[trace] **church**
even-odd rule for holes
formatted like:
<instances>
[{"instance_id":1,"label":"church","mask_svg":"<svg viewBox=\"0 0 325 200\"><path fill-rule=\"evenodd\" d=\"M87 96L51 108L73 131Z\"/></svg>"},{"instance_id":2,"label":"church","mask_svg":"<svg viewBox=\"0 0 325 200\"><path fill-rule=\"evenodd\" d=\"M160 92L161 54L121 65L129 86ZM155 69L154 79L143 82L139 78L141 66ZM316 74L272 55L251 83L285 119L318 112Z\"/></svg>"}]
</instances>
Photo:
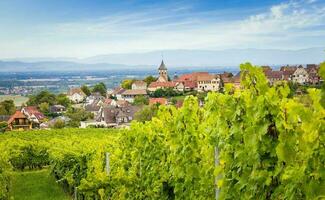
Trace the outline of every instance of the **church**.
<instances>
[{"instance_id":1,"label":"church","mask_svg":"<svg viewBox=\"0 0 325 200\"><path fill-rule=\"evenodd\" d=\"M157 90L158 89L163 89L172 88L178 90L179 85L181 88L183 86L180 86L179 83L171 81L168 80L168 71L166 66L163 60L162 61L158 69L158 74L159 74L158 78L156 82L152 82L148 87L148 90L151 92L153 92Z\"/></svg>"},{"instance_id":2,"label":"church","mask_svg":"<svg viewBox=\"0 0 325 200\"><path fill-rule=\"evenodd\" d=\"M168 82L168 76L167 69L165 65L163 59L158 69L159 76L157 82Z\"/></svg>"}]
</instances>

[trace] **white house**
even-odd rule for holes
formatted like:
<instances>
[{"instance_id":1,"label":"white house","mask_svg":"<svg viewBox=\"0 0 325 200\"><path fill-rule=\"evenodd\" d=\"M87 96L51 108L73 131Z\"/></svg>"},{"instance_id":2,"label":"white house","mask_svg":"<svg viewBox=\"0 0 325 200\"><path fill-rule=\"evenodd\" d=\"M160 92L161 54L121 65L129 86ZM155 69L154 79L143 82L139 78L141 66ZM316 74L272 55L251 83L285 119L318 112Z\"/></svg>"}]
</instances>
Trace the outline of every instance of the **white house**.
<instances>
[{"instance_id":1,"label":"white house","mask_svg":"<svg viewBox=\"0 0 325 200\"><path fill-rule=\"evenodd\" d=\"M308 82L309 80L308 72L300 65L295 71L292 76L292 81L300 84L304 84Z\"/></svg>"},{"instance_id":2,"label":"white house","mask_svg":"<svg viewBox=\"0 0 325 200\"><path fill-rule=\"evenodd\" d=\"M198 86L198 90L199 92L210 91L219 91L219 90L221 86L221 81L220 76L216 75L208 74L204 74L206 75L202 75L198 76L197 81Z\"/></svg>"},{"instance_id":3,"label":"white house","mask_svg":"<svg viewBox=\"0 0 325 200\"><path fill-rule=\"evenodd\" d=\"M70 88L67 94L67 96L71 101L75 103L79 103L83 101L86 97L85 93L80 89L82 88Z\"/></svg>"},{"instance_id":4,"label":"white house","mask_svg":"<svg viewBox=\"0 0 325 200\"><path fill-rule=\"evenodd\" d=\"M117 99L119 100L123 100L127 101L131 103L133 103L136 96L145 96L147 95L147 91L142 89L137 89L139 90L125 90L121 95L121 99Z\"/></svg>"},{"instance_id":5,"label":"white house","mask_svg":"<svg viewBox=\"0 0 325 200\"><path fill-rule=\"evenodd\" d=\"M138 81L140 80L136 81L133 83L132 84L132 90L146 90L147 88L147 83L143 81Z\"/></svg>"}]
</instances>

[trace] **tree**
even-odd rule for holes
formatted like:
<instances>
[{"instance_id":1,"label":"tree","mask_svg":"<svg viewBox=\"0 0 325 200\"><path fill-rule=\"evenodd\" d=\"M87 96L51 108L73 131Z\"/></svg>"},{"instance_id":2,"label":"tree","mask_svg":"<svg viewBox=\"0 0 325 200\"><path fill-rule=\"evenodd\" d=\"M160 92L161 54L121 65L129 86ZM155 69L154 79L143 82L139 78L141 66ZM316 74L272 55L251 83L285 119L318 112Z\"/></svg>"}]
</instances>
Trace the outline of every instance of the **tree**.
<instances>
[{"instance_id":1,"label":"tree","mask_svg":"<svg viewBox=\"0 0 325 200\"><path fill-rule=\"evenodd\" d=\"M148 84L146 85L150 85L150 83L154 82L158 79L154 77L150 75L151 76L148 76L144 79L142 80Z\"/></svg>"},{"instance_id":2,"label":"tree","mask_svg":"<svg viewBox=\"0 0 325 200\"><path fill-rule=\"evenodd\" d=\"M57 104L65 106L66 108L70 106L71 104L70 100L69 99L66 95L67 94L60 94L56 96L56 102Z\"/></svg>"},{"instance_id":3,"label":"tree","mask_svg":"<svg viewBox=\"0 0 325 200\"><path fill-rule=\"evenodd\" d=\"M148 105L149 104L149 100L146 96L140 95L141 96L136 96L133 103L135 105Z\"/></svg>"},{"instance_id":4,"label":"tree","mask_svg":"<svg viewBox=\"0 0 325 200\"><path fill-rule=\"evenodd\" d=\"M91 92L90 88L86 85L82 85L81 88L82 91L88 96L90 96Z\"/></svg>"},{"instance_id":5,"label":"tree","mask_svg":"<svg viewBox=\"0 0 325 200\"><path fill-rule=\"evenodd\" d=\"M14 104L13 100L7 100L0 102L0 115L12 115L16 110L15 104Z\"/></svg>"},{"instance_id":6,"label":"tree","mask_svg":"<svg viewBox=\"0 0 325 200\"><path fill-rule=\"evenodd\" d=\"M93 94L94 93L98 92L99 93L103 96L106 96L107 89L105 84L102 82L99 83L95 85L94 86L92 90Z\"/></svg>"},{"instance_id":7,"label":"tree","mask_svg":"<svg viewBox=\"0 0 325 200\"><path fill-rule=\"evenodd\" d=\"M135 114L135 120L139 121L140 122L150 121L153 117L157 116L159 105L160 104L155 104L157 105L146 106L142 109L136 113Z\"/></svg>"},{"instance_id":8,"label":"tree","mask_svg":"<svg viewBox=\"0 0 325 200\"><path fill-rule=\"evenodd\" d=\"M89 119L93 119L94 115L90 112L85 111L83 108L72 108L68 109L65 115L69 117L71 119L68 124L69 126L74 127L79 127L80 123L80 121L85 121Z\"/></svg>"},{"instance_id":9,"label":"tree","mask_svg":"<svg viewBox=\"0 0 325 200\"><path fill-rule=\"evenodd\" d=\"M133 84L135 80L127 79L123 80L121 83L121 87L125 89L131 89L132 88L132 84Z\"/></svg>"},{"instance_id":10,"label":"tree","mask_svg":"<svg viewBox=\"0 0 325 200\"><path fill-rule=\"evenodd\" d=\"M40 104L39 105L40 111L45 114L48 114L50 110L49 109L49 104L50 103L44 102Z\"/></svg>"},{"instance_id":11,"label":"tree","mask_svg":"<svg viewBox=\"0 0 325 200\"><path fill-rule=\"evenodd\" d=\"M53 128L56 129L61 129L65 127L65 122L61 119L57 119L53 125Z\"/></svg>"},{"instance_id":12,"label":"tree","mask_svg":"<svg viewBox=\"0 0 325 200\"><path fill-rule=\"evenodd\" d=\"M42 91L36 95L32 95L30 96L28 102L27 100L27 105L32 105L36 106L41 104L42 103L46 102L50 105L54 105L56 102L56 96L48 91Z\"/></svg>"},{"instance_id":13,"label":"tree","mask_svg":"<svg viewBox=\"0 0 325 200\"><path fill-rule=\"evenodd\" d=\"M153 97L169 97L181 95L182 94L176 91L172 88L168 88L164 89L161 88L156 90L150 95Z\"/></svg>"}]
</instances>

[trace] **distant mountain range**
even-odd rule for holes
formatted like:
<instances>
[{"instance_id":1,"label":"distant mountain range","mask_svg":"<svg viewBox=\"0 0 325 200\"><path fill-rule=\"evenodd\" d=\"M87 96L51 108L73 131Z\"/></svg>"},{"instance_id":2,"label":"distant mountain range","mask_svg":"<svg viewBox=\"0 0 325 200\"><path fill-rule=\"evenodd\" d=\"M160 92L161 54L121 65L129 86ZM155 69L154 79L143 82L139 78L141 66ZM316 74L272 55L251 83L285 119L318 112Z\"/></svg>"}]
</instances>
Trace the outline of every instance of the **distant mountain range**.
<instances>
[{"instance_id":1,"label":"distant mountain range","mask_svg":"<svg viewBox=\"0 0 325 200\"><path fill-rule=\"evenodd\" d=\"M293 50L259 49L239 49L217 50L171 50L155 51L143 53L114 54L102 55L81 59L69 58L27 58L3 59L0 63L0 71L70 71L101 70L111 70L134 69L142 68L143 69L151 69L159 65L163 55L167 67L178 68L198 67L196 68L210 67L223 68L228 67L232 68L236 67L241 63L250 62L256 65L265 65L276 66L288 64L300 64L319 63L325 60L325 47L316 47L307 49Z\"/></svg>"}]
</instances>

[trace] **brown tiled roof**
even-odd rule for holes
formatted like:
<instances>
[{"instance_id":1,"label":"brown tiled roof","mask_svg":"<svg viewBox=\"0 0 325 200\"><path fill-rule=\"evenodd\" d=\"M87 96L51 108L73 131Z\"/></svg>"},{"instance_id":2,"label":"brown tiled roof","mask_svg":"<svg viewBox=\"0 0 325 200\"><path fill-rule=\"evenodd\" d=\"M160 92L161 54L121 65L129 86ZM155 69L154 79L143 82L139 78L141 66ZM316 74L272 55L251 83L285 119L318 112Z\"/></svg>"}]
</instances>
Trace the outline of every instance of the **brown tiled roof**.
<instances>
[{"instance_id":1,"label":"brown tiled roof","mask_svg":"<svg viewBox=\"0 0 325 200\"><path fill-rule=\"evenodd\" d=\"M126 90L120 87L118 87L114 89L112 93L112 95L120 94L124 92Z\"/></svg>"},{"instance_id":2,"label":"brown tiled roof","mask_svg":"<svg viewBox=\"0 0 325 200\"><path fill-rule=\"evenodd\" d=\"M117 99L116 104L121 107L128 106L129 104L129 102L125 100L118 100Z\"/></svg>"},{"instance_id":3,"label":"brown tiled roof","mask_svg":"<svg viewBox=\"0 0 325 200\"><path fill-rule=\"evenodd\" d=\"M147 94L146 90L142 89L137 89L133 90L126 90L121 94L124 95L146 95Z\"/></svg>"},{"instance_id":4,"label":"brown tiled roof","mask_svg":"<svg viewBox=\"0 0 325 200\"><path fill-rule=\"evenodd\" d=\"M265 74L268 79L282 79L283 73L282 71L265 71Z\"/></svg>"},{"instance_id":5,"label":"brown tiled roof","mask_svg":"<svg viewBox=\"0 0 325 200\"><path fill-rule=\"evenodd\" d=\"M294 73L294 71L298 68L295 66L290 66L286 65L288 66L282 66L280 69L280 71L288 71Z\"/></svg>"},{"instance_id":6,"label":"brown tiled roof","mask_svg":"<svg viewBox=\"0 0 325 200\"><path fill-rule=\"evenodd\" d=\"M17 111L12 115L8 121L8 124L12 123L15 119L27 119L27 115L26 117L22 112L18 110L19 111Z\"/></svg>"},{"instance_id":7,"label":"brown tiled roof","mask_svg":"<svg viewBox=\"0 0 325 200\"><path fill-rule=\"evenodd\" d=\"M141 107L137 106L128 106L119 108L112 106L107 106L109 107L105 107L103 110L104 121L107 123L116 123L116 118L119 117L131 117L133 118L135 113L141 109Z\"/></svg>"},{"instance_id":8,"label":"brown tiled roof","mask_svg":"<svg viewBox=\"0 0 325 200\"><path fill-rule=\"evenodd\" d=\"M149 86L149 88L164 87L162 88L174 87L176 86L176 82L152 82Z\"/></svg>"},{"instance_id":9,"label":"brown tiled roof","mask_svg":"<svg viewBox=\"0 0 325 200\"><path fill-rule=\"evenodd\" d=\"M70 96L77 93L83 96L87 96L85 94L81 89L82 88L70 88L67 94Z\"/></svg>"},{"instance_id":10,"label":"brown tiled roof","mask_svg":"<svg viewBox=\"0 0 325 200\"><path fill-rule=\"evenodd\" d=\"M217 77L215 76L217 75L208 74L204 74L206 75L200 75L197 77L197 81L209 81Z\"/></svg>"},{"instance_id":11,"label":"brown tiled roof","mask_svg":"<svg viewBox=\"0 0 325 200\"><path fill-rule=\"evenodd\" d=\"M101 106L98 105L98 101L95 101L91 104L89 104L85 106L85 110L89 112L96 112L100 110Z\"/></svg>"},{"instance_id":12,"label":"brown tiled roof","mask_svg":"<svg viewBox=\"0 0 325 200\"><path fill-rule=\"evenodd\" d=\"M167 99L165 98L150 98L149 101L149 105L153 105L158 103L162 105L166 105L167 103Z\"/></svg>"}]
</instances>

